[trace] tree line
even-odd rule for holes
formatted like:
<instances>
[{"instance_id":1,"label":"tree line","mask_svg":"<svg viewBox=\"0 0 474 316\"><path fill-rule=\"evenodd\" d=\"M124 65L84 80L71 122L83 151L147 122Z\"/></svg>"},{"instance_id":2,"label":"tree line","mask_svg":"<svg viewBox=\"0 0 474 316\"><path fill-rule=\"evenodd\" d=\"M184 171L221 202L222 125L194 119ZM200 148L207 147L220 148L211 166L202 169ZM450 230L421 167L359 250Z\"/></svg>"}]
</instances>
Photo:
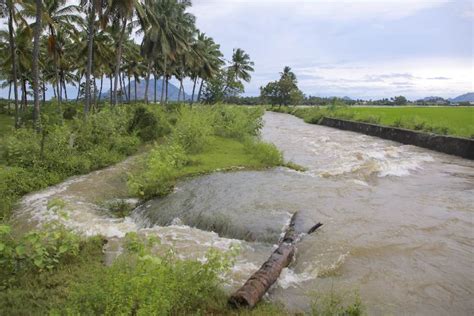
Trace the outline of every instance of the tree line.
<instances>
[{"instance_id":1,"label":"tree line","mask_svg":"<svg viewBox=\"0 0 474 316\"><path fill-rule=\"evenodd\" d=\"M159 77L163 81L160 102L165 105L168 101L168 87L170 78L175 78L179 83L178 101L186 101L183 82L188 77L192 82L191 103L198 101L216 102L244 91L243 81L250 81L253 64L249 55L239 48L234 49L231 61L224 60L219 44L196 27L196 17L187 11L192 5L191 0L80 0L74 5L65 0L5 0L0 3L0 16L7 19L7 30L0 30L0 79L13 95L15 110L15 127L21 127L20 114L28 108L28 95L33 95L33 119L36 127L40 128L41 103L45 102L47 86L51 86L60 111L62 102L75 98L67 95L66 85L71 84L77 88L76 100L82 100L84 117L92 110L97 108L102 96L103 81L108 79L110 83L109 101L112 106L137 99L137 82L145 79L144 103L151 102L149 83L151 75L156 80L153 101L157 103L156 90L156 81ZM135 95L131 95L131 80L135 82ZM141 37L141 43L136 43L136 37Z\"/></svg>"}]
</instances>

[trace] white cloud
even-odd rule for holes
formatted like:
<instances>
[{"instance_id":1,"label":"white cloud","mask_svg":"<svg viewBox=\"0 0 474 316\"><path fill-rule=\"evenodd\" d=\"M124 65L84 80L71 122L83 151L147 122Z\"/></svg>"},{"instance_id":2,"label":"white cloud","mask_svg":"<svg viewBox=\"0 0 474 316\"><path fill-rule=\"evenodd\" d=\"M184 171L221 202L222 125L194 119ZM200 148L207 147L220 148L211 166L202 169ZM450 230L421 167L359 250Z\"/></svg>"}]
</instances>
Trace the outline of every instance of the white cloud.
<instances>
[{"instance_id":1,"label":"white cloud","mask_svg":"<svg viewBox=\"0 0 474 316\"><path fill-rule=\"evenodd\" d=\"M284 12L289 16L300 16L316 18L322 20L338 20L342 21L361 20L395 20L415 14L422 10L442 6L450 0L335 0L331 1L327 0L230 0L195 0L191 11L197 15L200 19L207 20L211 19L213 20L224 19L230 16L234 16L243 12L250 13L256 13L266 17L276 11Z\"/></svg>"},{"instance_id":2,"label":"white cloud","mask_svg":"<svg viewBox=\"0 0 474 316\"><path fill-rule=\"evenodd\" d=\"M353 93L350 97L371 98L378 98L401 94L413 99L423 96L435 94L444 97L451 97L465 91L474 91L473 65L471 59L418 59L364 63L339 64L332 68L307 67L294 69L296 74L302 76L299 82L301 88L309 94L316 94L321 93L325 95L332 94L340 96ZM400 73L401 68L404 72Z\"/></svg>"}]
</instances>

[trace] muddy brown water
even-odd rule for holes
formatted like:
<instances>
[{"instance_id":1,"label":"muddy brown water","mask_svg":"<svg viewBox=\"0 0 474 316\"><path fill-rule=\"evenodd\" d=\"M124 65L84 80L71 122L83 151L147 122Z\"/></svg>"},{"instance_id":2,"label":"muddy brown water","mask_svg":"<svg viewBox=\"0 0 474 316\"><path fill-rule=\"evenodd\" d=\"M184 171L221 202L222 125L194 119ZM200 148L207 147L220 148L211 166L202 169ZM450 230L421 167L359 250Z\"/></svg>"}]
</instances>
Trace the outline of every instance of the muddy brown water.
<instances>
[{"instance_id":1,"label":"muddy brown water","mask_svg":"<svg viewBox=\"0 0 474 316\"><path fill-rule=\"evenodd\" d=\"M305 123L299 119L285 114L265 113L262 138L275 144L284 152L285 158L305 167L308 171L298 172L284 168L256 172L246 171L213 174L180 182L168 197L146 202L125 219L114 219L101 207L104 201L116 198L126 198L125 174L133 163L133 158L112 167L83 176L72 178L61 184L25 197L16 213L16 221L26 228L53 220L60 220L70 227L88 235L103 234L111 239L107 251L111 257L121 252L120 241L126 232L136 231L142 234L158 236L164 244L174 248L179 257L202 260L209 248L226 249L237 244L241 250L234 268L224 277L229 290L235 289L266 260L293 212L299 211L297 226L302 233L318 221L325 224L315 235L304 236L298 245L296 259L270 290L269 299L281 301L292 311L308 311L312 300L318 294L331 292L344 295L357 291L369 314L469 315L474 313L474 162L456 157L359 134ZM49 200L59 197L67 203L61 212L47 207Z\"/></svg>"}]
</instances>

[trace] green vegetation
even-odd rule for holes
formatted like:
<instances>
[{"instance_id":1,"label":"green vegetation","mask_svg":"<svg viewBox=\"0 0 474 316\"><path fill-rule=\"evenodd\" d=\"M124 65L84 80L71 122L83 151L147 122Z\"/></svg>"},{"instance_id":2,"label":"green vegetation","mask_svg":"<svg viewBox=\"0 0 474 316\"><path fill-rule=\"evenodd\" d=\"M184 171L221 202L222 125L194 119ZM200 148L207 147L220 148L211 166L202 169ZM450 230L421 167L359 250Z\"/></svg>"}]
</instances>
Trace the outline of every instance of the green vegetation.
<instances>
[{"instance_id":1,"label":"green vegetation","mask_svg":"<svg viewBox=\"0 0 474 316\"><path fill-rule=\"evenodd\" d=\"M124 251L110 267L103 264L102 247L106 241L100 237L83 239L58 225L49 227L49 231L33 231L15 238L11 234L11 227L1 224L0 229L0 308L1 315L35 315L58 314L91 315L146 315L159 313L165 315L201 314L210 315L292 315L279 305L262 302L253 310L234 311L227 306L227 295L220 286L221 281L220 276L225 274L233 264L237 249L224 253L209 251L206 256L207 260L203 263L195 260L181 260L174 255L172 249L161 245L160 240L152 237L146 238L133 233L127 234L124 241ZM312 315L363 315L363 310L360 301L357 296L353 304L344 304L341 296L331 293L331 296L316 296L312 306ZM161 250L159 255L156 251L157 247Z\"/></svg>"},{"instance_id":2,"label":"green vegetation","mask_svg":"<svg viewBox=\"0 0 474 316\"><path fill-rule=\"evenodd\" d=\"M7 134L0 142L0 150L5 165L0 167L0 219L8 217L14 203L25 194L57 183L73 175L86 173L116 163L137 150L141 142L139 137L145 129L134 125L133 114L137 109L123 107L105 108L97 113L91 114L86 122L79 118L64 122L54 108L49 111L43 111L43 132L39 134L28 124ZM170 130L163 127L152 137L160 137ZM163 122L163 112L154 112L159 122ZM161 125L167 127L165 123Z\"/></svg>"},{"instance_id":3,"label":"green vegetation","mask_svg":"<svg viewBox=\"0 0 474 316\"><path fill-rule=\"evenodd\" d=\"M297 82L296 75L292 72L290 67L286 66L283 71L279 80L272 82L268 83L265 87L260 88L261 93L260 98L262 102L269 103L273 105L295 105L299 104L304 98L304 96L297 86Z\"/></svg>"},{"instance_id":4,"label":"green vegetation","mask_svg":"<svg viewBox=\"0 0 474 316\"><path fill-rule=\"evenodd\" d=\"M142 161L141 166L129 176L128 185L132 194L145 199L155 196L161 196L168 193L177 179L184 177L211 172L217 170L226 170L238 168L250 168L257 169L281 165L283 164L282 154L273 145L261 142L256 137L261 126L261 116L264 111L260 108L241 108L217 106L191 109L183 108L180 112L172 133L165 145L155 145Z\"/></svg>"},{"instance_id":5,"label":"green vegetation","mask_svg":"<svg viewBox=\"0 0 474 316\"><path fill-rule=\"evenodd\" d=\"M272 108L273 111L288 113L293 114L303 119L309 123L317 124L322 117L331 117L365 122L409 129L444 135L450 135L470 138L474 138L474 108L470 107L356 107L330 106L323 108Z\"/></svg>"}]
</instances>

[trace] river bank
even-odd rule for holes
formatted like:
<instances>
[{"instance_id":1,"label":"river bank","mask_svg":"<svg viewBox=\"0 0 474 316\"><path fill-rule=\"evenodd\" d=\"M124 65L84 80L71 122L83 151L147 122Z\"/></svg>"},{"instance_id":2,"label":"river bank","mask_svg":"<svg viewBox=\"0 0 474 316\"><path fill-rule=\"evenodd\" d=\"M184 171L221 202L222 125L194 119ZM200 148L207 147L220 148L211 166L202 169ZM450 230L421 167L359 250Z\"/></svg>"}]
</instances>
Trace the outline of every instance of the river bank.
<instances>
[{"instance_id":1,"label":"river bank","mask_svg":"<svg viewBox=\"0 0 474 316\"><path fill-rule=\"evenodd\" d=\"M373 114L369 114L371 109L377 114L377 109L360 108L357 110L366 110L362 116L353 109L343 108L326 109L310 108L272 108L271 111L292 114L305 120L305 122L357 132L390 140L397 141L404 144L413 145L469 159L474 159L474 139L452 136L444 136L452 133L457 134L468 131L474 126L474 120L470 119L466 121L468 125L454 131L447 127L454 123L438 117L439 122L435 123L431 120L429 124L422 118L416 117L412 117L410 121L392 117L384 120L385 124L389 124L392 126L380 125L381 117ZM382 109L385 111L393 112L393 109ZM403 113L404 109L401 108L396 111ZM472 109L460 109L468 111L466 114Z\"/></svg>"}]
</instances>

